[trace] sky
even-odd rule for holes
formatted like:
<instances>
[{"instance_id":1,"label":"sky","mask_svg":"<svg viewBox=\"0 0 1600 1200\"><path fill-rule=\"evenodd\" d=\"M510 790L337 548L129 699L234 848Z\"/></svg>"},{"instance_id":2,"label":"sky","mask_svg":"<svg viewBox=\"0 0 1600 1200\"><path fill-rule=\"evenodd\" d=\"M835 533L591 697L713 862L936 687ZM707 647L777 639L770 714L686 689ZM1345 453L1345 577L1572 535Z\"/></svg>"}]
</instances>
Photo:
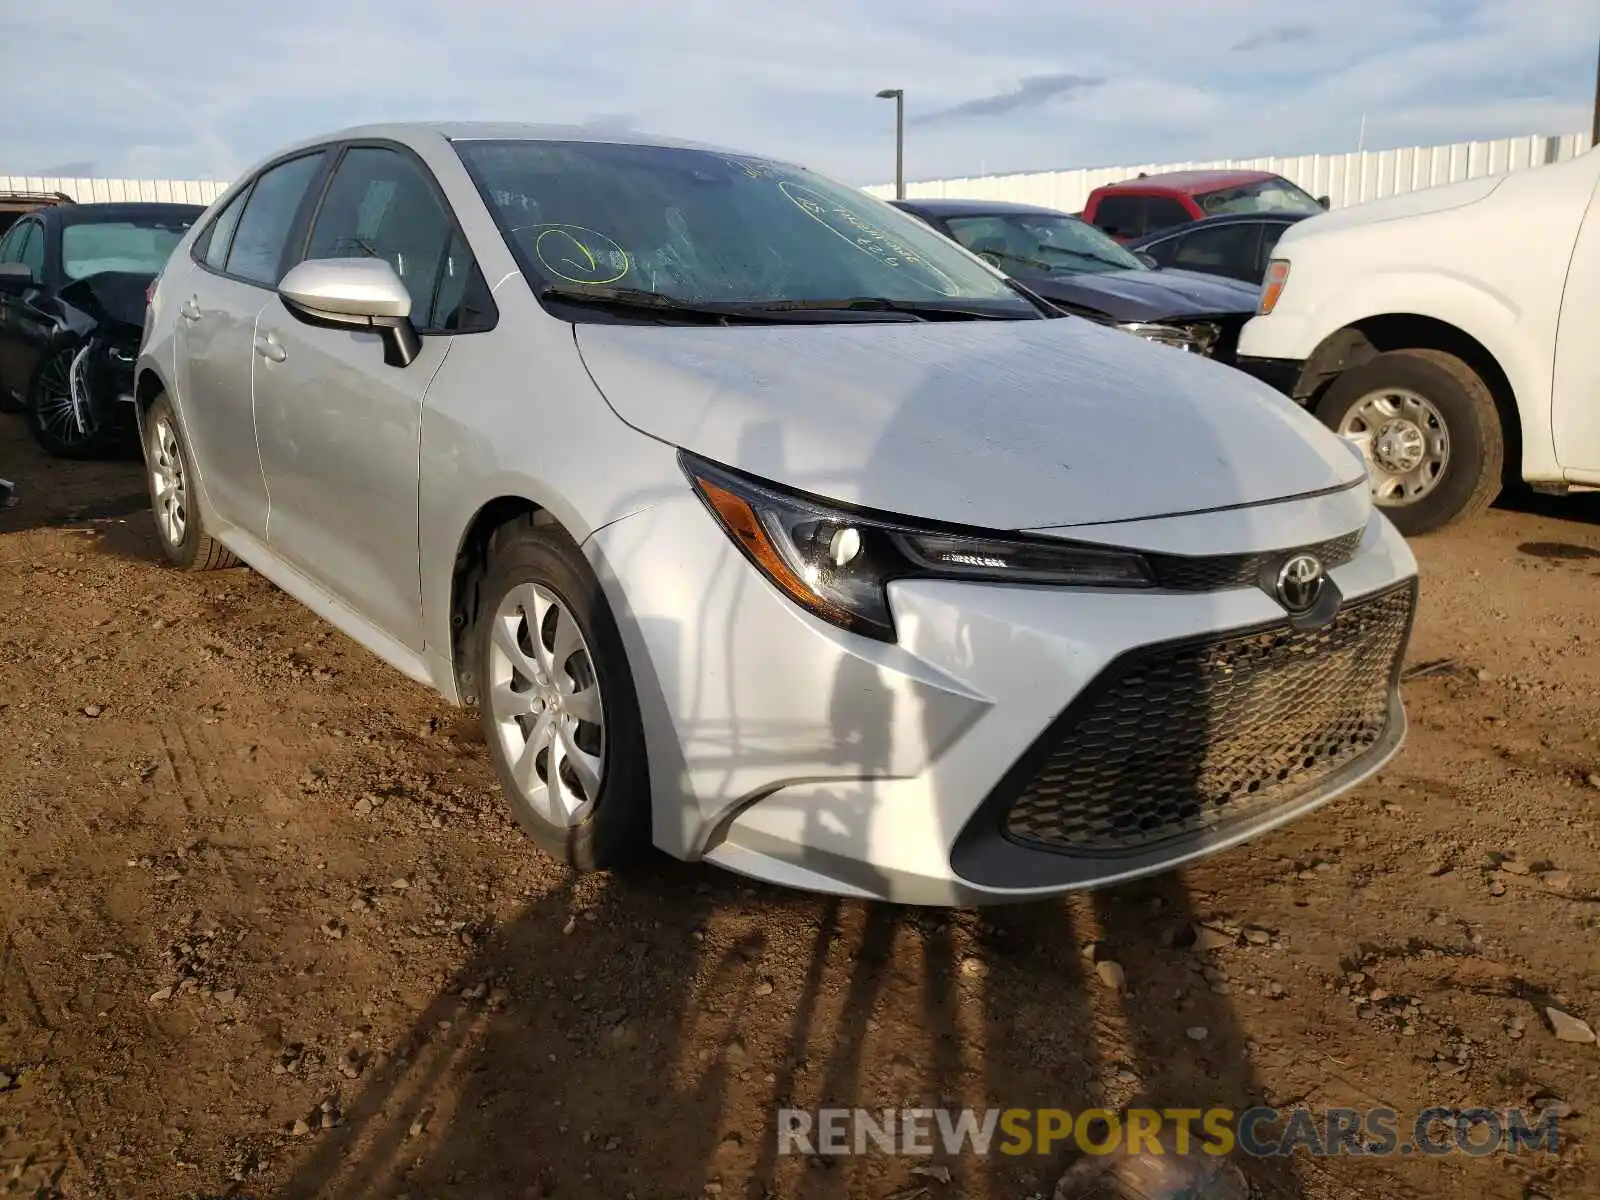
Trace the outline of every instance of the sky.
<instances>
[{"instance_id":1,"label":"sky","mask_svg":"<svg viewBox=\"0 0 1600 1200\"><path fill-rule=\"evenodd\" d=\"M397 119L525 120L649 131L797 161L859 185L893 181L895 107L873 93L904 88L908 180L1002 172L1356 149L1364 113L1368 149L1589 129L1595 90L1600 0L1191 0L1164 6L1069 0L533 0L292 0L208 6L191 0L74 0L69 4L6 5L0 13L0 174L230 179L284 143L362 122Z\"/></svg>"}]
</instances>

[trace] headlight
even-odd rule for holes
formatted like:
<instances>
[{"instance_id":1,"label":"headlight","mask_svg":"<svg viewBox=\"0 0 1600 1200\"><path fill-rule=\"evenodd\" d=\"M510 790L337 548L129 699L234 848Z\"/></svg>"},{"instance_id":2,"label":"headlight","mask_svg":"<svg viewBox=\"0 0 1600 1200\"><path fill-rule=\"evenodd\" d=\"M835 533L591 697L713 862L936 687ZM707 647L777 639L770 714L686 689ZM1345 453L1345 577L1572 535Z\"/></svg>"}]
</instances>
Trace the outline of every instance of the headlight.
<instances>
[{"instance_id":1,"label":"headlight","mask_svg":"<svg viewBox=\"0 0 1600 1200\"><path fill-rule=\"evenodd\" d=\"M1207 322L1174 323L1170 324L1147 322L1126 322L1117 324L1117 328L1160 344L1174 347L1190 352L1209 356L1220 333L1220 327L1213 323Z\"/></svg>"},{"instance_id":2,"label":"headlight","mask_svg":"<svg viewBox=\"0 0 1600 1200\"><path fill-rule=\"evenodd\" d=\"M1282 259L1274 259L1269 262L1269 267L1265 277L1258 307L1258 315L1268 315L1274 310L1288 281L1290 273L1290 261Z\"/></svg>"},{"instance_id":3,"label":"headlight","mask_svg":"<svg viewBox=\"0 0 1600 1200\"><path fill-rule=\"evenodd\" d=\"M680 451L680 462L707 508L749 561L802 608L841 628L891 642L895 635L885 587L894 578L928 578L1091 587L1140 588L1153 586L1153 575L1147 562L1136 554L1000 533L974 533L855 512L755 481Z\"/></svg>"}]
</instances>

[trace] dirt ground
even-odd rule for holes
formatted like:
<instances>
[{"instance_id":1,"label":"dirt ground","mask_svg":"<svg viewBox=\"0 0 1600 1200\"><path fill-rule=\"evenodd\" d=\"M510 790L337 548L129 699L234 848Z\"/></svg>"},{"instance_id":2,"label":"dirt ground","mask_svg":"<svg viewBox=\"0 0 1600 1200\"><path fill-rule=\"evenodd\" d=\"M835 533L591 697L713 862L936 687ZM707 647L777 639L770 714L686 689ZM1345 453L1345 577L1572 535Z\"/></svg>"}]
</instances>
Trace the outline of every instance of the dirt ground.
<instances>
[{"instance_id":1,"label":"dirt ground","mask_svg":"<svg viewBox=\"0 0 1600 1200\"><path fill-rule=\"evenodd\" d=\"M1410 664L1453 663L1407 682L1408 746L1384 776L1292 826L1177 875L1073 900L975 913L909 910L786 893L705 868L658 860L629 878L573 877L529 848L501 804L472 721L373 659L249 570L186 577L161 567L136 461L60 464L34 453L16 417L0 417L0 476L18 482L21 503L0 516L0 1195L39 1197L909 1197L1015 1200L1051 1192L1062 1159L778 1156L777 1107L1230 1105L1391 1106L1405 1122L1429 1105L1527 1106L1535 1097L1566 1101L1559 1154L1241 1162L1261 1195L1284 1196L1600 1196L1590 1111L1600 1119L1600 1047L1556 1039L1545 1005L1600 1023L1600 497L1521 502L1417 545L1425 588ZM1106 986L1084 948L1095 940L1126 977L1122 991ZM1225 930L1194 945L1197 921Z\"/></svg>"}]
</instances>

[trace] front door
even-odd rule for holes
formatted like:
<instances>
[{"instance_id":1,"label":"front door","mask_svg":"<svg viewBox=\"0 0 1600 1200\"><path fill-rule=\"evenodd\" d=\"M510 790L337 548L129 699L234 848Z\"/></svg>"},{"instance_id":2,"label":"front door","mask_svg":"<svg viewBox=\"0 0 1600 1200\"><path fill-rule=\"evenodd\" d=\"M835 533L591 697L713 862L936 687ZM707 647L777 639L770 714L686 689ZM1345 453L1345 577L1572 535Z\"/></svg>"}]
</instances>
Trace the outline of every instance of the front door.
<instances>
[{"instance_id":1,"label":"front door","mask_svg":"<svg viewBox=\"0 0 1600 1200\"><path fill-rule=\"evenodd\" d=\"M1554 369L1552 401L1553 432L1558 464L1566 471L1582 471L1586 476L1600 471L1600 182L1591 199L1570 260L1559 320Z\"/></svg>"},{"instance_id":2,"label":"front door","mask_svg":"<svg viewBox=\"0 0 1600 1200\"><path fill-rule=\"evenodd\" d=\"M423 645L418 538L419 458L423 396L452 343L432 316L437 283L459 269L454 260L464 248L452 239L453 223L421 162L389 146L352 146L339 161L311 230L306 259L376 256L390 262L412 295L412 320L422 334L420 355L406 368L386 365L379 335L317 326L298 321L275 297L262 312L257 329L254 375L256 426L270 500L267 542L277 555L318 582L387 634L417 651Z\"/></svg>"}]
</instances>

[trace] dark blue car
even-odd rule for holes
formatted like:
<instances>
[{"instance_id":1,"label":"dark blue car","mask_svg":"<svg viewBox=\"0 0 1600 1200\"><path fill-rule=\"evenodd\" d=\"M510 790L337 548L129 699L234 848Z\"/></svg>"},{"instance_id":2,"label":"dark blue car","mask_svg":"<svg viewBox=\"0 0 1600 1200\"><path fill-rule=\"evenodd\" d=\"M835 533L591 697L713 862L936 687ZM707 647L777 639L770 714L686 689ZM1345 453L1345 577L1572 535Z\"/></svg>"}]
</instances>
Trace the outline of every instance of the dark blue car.
<instances>
[{"instance_id":1,"label":"dark blue car","mask_svg":"<svg viewBox=\"0 0 1600 1200\"><path fill-rule=\"evenodd\" d=\"M1315 213L1255 211L1215 216L1158 231L1128 243L1128 249L1149 255L1159 266L1226 277L1257 285L1263 281L1274 246L1287 228Z\"/></svg>"}]
</instances>

